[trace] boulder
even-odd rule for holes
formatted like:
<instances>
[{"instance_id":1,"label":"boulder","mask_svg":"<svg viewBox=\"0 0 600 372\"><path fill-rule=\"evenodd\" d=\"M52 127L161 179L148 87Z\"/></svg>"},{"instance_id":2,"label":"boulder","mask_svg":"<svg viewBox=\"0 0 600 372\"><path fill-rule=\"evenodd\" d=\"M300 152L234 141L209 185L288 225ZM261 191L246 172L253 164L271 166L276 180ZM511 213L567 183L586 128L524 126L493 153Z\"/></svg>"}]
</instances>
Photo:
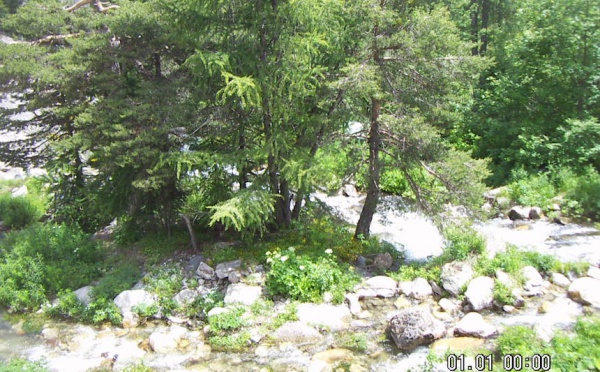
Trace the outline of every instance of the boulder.
<instances>
[{"instance_id":1,"label":"boulder","mask_svg":"<svg viewBox=\"0 0 600 372\"><path fill-rule=\"evenodd\" d=\"M529 211L528 218L532 220L537 220L541 218L543 214L543 213L542 209L539 207L532 207Z\"/></svg>"},{"instance_id":2,"label":"boulder","mask_svg":"<svg viewBox=\"0 0 600 372\"><path fill-rule=\"evenodd\" d=\"M204 262L200 262L196 270L197 275L201 278L205 280L211 280L214 278L215 274L215 270L207 264Z\"/></svg>"},{"instance_id":3,"label":"boulder","mask_svg":"<svg viewBox=\"0 0 600 372\"><path fill-rule=\"evenodd\" d=\"M530 208L528 208L521 206L513 206L508 213L508 215L509 219L513 221L520 220L524 220L529 218L529 216Z\"/></svg>"},{"instance_id":4,"label":"boulder","mask_svg":"<svg viewBox=\"0 0 600 372\"><path fill-rule=\"evenodd\" d=\"M590 266L587 272L587 276L592 278L600 280L600 268L599 268L595 266Z\"/></svg>"},{"instance_id":5,"label":"boulder","mask_svg":"<svg viewBox=\"0 0 600 372\"><path fill-rule=\"evenodd\" d=\"M277 343L289 342L297 345L302 344L314 343L323 339L323 336L314 328L304 323L297 321L293 322L286 322L271 334L270 337Z\"/></svg>"},{"instance_id":6,"label":"boulder","mask_svg":"<svg viewBox=\"0 0 600 372\"><path fill-rule=\"evenodd\" d=\"M23 186L16 188L14 188L11 192L11 196L14 197L19 197L26 196L28 193L28 189L26 185L23 185Z\"/></svg>"},{"instance_id":7,"label":"boulder","mask_svg":"<svg viewBox=\"0 0 600 372\"><path fill-rule=\"evenodd\" d=\"M122 327L127 329L131 328L135 328L140 325L139 324L140 320L139 315L130 311L127 311L123 313Z\"/></svg>"},{"instance_id":8,"label":"boulder","mask_svg":"<svg viewBox=\"0 0 600 372\"><path fill-rule=\"evenodd\" d=\"M496 278L498 282L504 285L509 288L516 288L517 284L515 280L507 273L501 270L502 269L497 269L495 273Z\"/></svg>"},{"instance_id":9,"label":"boulder","mask_svg":"<svg viewBox=\"0 0 600 372\"><path fill-rule=\"evenodd\" d=\"M472 306L475 311L479 311L483 309L491 307L493 302L494 279L484 276L479 276L471 281L468 286L465 296L468 301Z\"/></svg>"},{"instance_id":10,"label":"boulder","mask_svg":"<svg viewBox=\"0 0 600 372\"><path fill-rule=\"evenodd\" d=\"M400 291L408 297L416 299L421 300L433 295L433 291L431 286L426 279L419 277L410 282L401 282L399 285Z\"/></svg>"},{"instance_id":11,"label":"boulder","mask_svg":"<svg viewBox=\"0 0 600 372\"><path fill-rule=\"evenodd\" d=\"M157 303L157 297L153 294L144 290L128 290L121 293L114 299L114 304L118 307L123 315L127 311L131 311L134 306L142 304L151 305Z\"/></svg>"},{"instance_id":12,"label":"boulder","mask_svg":"<svg viewBox=\"0 0 600 372\"><path fill-rule=\"evenodd\" d=\"M172 352L176 350L180 341L187 337L187 331L185 328L178 326L173 326L166 332L160 331L156 331L151 334L149 338L149 344L153 351L160 354L167 354Z\"/></svg>"},{"instance_id":13,"label":"boulder","mask_svg":"<svg viewBox=\"0 0 600 372\"><path fill-rule=\"evenodd\" d=\"M234 271L237 271L241 266L241 260L233 260L235 261L231 261L218 264L215 269L215 272L219 280L220 279L228 278L230 273Z\"/></svg>"},{"instance_id":14,"label":"boulder","mask_svg":"<svg viewBox=\"0 0 600 372\"><path fill-rule=\"evenodd\" d=\"M446 298L442 298L438 303L438 304L443 311L450 314L453 314L457 312L459 308L455 303L450 300Z\"/></svg>"},{"instance_id":15,"label":"boulder","mask_svg":"<svg viewBox=\"0 0 600 372\"><path fill-rule=\"evenodd\" d=\"M348 304L351 314L357 316L362 310L359 300L358 295L357 295L353 293L349 293L345 295L345 300Z\"/></svg>"},{"instance_id":16,"label":"boulder","mask_svg":"<svg viewBox=\"0 0 600 372\"><path fill-rule=\"evenodd\" d=\"M392 265L393 263L393 259L390 253L386 252L385 253L381 253L376 255L372 265L373 268L379 270L385 270L389 269Z\"/></svg>"},{"instance_id":17,"label":"boulder","mask_svg":"<svg viewBox=\"0 0 600 372\"><path fill-rule=\"evenodd\" d=\"M78 300L87 306L88 305L92 302L91 293L93 286L85 286L74 291L74 293Z\"/></svg>"},{"instance_id":18,"label":"boulder","mask_svg":"<svg viewBox=\"0 0 600 372\"><path fill-rule=\"evenodd\" d=\"M410 351L421 345L426 345L442 337L446 331L444 324L440 321L434 318L430 311L424 308L411 308L400 311L396 316L391 318L388 325L388 329L393 340L398 348L405 351Z\"/></svg>"},{"instance_id":19,"label":"boulder","mask_svg":"<svg viewBox=\"0 0 600 372\"><path fill-rule=\"evenodd\" d=\"M459 295L462 289L473 277L474 273L471 265L465 262L455 261L443 265L441 272L441 277L442 287L447 291L454 296Z\"/></svg>"},{"instance_id":20,"label":"boulder","mask_svg":"<svg viewBox=\"0 0 600 372\"><path fill-rule=\"evenodd\" d=\"M387 298L392 297L398 294L398 286L397 282L393 279L389 277L385 276L376 276L371 278L370 278L357 290L357 294L360 298L371 297L382 297Z\"/></svg>"},{"instance_id":21,"label":"boulder","mask_svg":"<svg viewBox=\"0 0 600 372\"><path fill-rule=\"evenodd\" d=\"M189 289L183 289L183 290L176 294L173 298L174 301L180 306L184 306L189 304L195 300L199 293L197 291Z\"/></svg>"},{"instance_id":22,"label":"boulder","mask_svg":"<svg viewBox=\"0 0 600 372\"><path fill-rule=\"evenodd\" d=\"M480 313L472 312L465 315L456 325L454 331L454 336L463 336L483 338L488 338L493 336L497 334L498 330L492 325L484 320Z\"/></svg>"},{"instance_id":23,"label":"boulder","mask_svg":"<svg viewBox=\"0 0 600 372\"><path fill-rule=\"evenodd\" d=\"M225 293L224 303L227 305L237 303L249 306L256 302L260 298L262 294L262 287L258 286L253 286L240 283L235 284L230 284L227 288L226 295Z\"/></svg>"},{"instance_id":24,"label":"boulder","mask_svg":"<svg viewBox=\"0 0 600 372\"><path fill-rule=\"evenodd\" d=\"M574 280L570 285L568 289L568 297L574 301L584 305L588 305L600 310L600 280L598 279L587 277L583 277Z\"/></svg>"},{"instance_id":25,"label":"boulder","mask_svg":"<svg viewBox=\"0 0 600 372\"><path fill-rule=\"evenodd\" d=\"M348 327L352 319L352 316L348 307L341 305L319 304L303 303L298 305L297 310L297 315L300 322L307 324L326 327L333 331L344 329Z\"/></svg>"},{"instance_id":26,"label":"boulder","mask_svg":"<svg viewBox=\"0 0 600 372\"><path fill-rule=\"evenodd\" d=\"M340 189L342 195L346 197L358 197L358 193L355 186L351 184L347 184L343 186L342 185L341 191Z\"/></svg>"},{"instance_id":27,"label":"boulder","mask_svg":"<svg viewBox=\"0 0 600 372\"><path fill-rule=\"evenodd\" d=\"M532 266L524 266L521 270L525 283L523 287L525 296L538 296L542 294L542 289L544 282L542 277L537 270Z\"/></svg>"}]
</instances>

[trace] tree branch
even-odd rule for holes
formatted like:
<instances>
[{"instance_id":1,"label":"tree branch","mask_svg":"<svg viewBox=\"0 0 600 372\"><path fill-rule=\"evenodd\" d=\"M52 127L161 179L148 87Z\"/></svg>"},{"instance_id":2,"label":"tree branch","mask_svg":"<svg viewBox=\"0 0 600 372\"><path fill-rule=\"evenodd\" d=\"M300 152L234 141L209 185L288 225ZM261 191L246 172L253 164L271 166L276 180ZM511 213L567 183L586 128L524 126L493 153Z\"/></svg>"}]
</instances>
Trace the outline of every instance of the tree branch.
<instances>
[{"instance_id":1,"label":"tree branch","mask_svg":"<svg viewBox=\"0 0 600 372\"><path fill-rule=\"evenodd\" d=\"M99 11L103 13L105 13L112 9L115 9L120 7L116 5L106 5L109 3L103 3L99 0L79 0L79 1L72 5L64 9L68 12L73 12L82 7L86 5L94 4L98 10Z\"/></svg>"}]
</instances>

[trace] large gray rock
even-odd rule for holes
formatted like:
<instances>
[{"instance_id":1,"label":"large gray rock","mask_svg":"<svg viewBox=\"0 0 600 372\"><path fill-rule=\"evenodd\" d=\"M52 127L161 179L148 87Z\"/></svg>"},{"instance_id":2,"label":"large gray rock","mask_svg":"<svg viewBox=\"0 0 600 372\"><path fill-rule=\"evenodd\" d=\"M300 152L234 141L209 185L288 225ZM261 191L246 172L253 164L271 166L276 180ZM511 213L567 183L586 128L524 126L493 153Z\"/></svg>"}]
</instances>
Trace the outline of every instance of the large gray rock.
<instances>
[{"instance_id":1,"label":"large gray rock","mask_svg":"<svg viewBox=\"0 0 600 372\"><path fill-rule=\"evenodd\" d=\"M422 308L411 308L403 310L397 315L390 319L388 326L391 336L398 348L402 350L409 351L421 345L426 345L442 337L446 331L444 324L440 321L434 318L429 310Z\"/></svg>"},{"instance_id":2,"label":"large gray rock","mask_svg":"<svg viewBox=\"0 0 600 372\"><path fill-rule=\"evenodd\" d=\"M224 300L224 303L228 305L236 303L245 305L249 306L255 303L260 297L262 293L262 287L258 286L252 286L241 283L234 284L230 284L227 289Z\"/></svg>"},{"instance_id":3,"label":"large gray rock","mask_svg":"<svg viewBox=\"0 0 600 372\"><path fill-rule=\"evenodd\" d=\"M521 206L513 206L508 213L508 215L509 219L513 221L529 219L530 208L525 207Z\"/></svg>"},{"instance_id":4,"label":"large gray rock","mask_svg":"<svg viewBox=\"0 0 600 372\"><path fill-rule=\"evenodd\" d=\"M454 331L454 336L465 336L482 338L486 338L491 337L497 334L498 330L492 325L484 320L480 313L472 312L465 315L456 325Z\"/></svg>"},{"instance_id":5,"label":"large gray rock","mask_svg":"<svg viewBox=\"0 0 600 372\"><path fill-rule=\"evenodd\" d=\"M381 270L385 270L389 269L392 265L393 263L393 259L390 253L387 252L383 253L377 254L373 262L372 266L374 269Z\"/></svg>"},{"instance_id":6,"label":"large gray rock","mask_svg":"<svg viewBox=\"0 0 600 372\"><path fill-rule=\"evenodd\" d=\"M397 282L393 279L389 277L385 276L376 276L371 278L370 278L357 290L357 294L360 298L371 297L382 297L387 298L395 296L398 294L398 286Z\"/></svg>"},{"instance_id":7,"label":"large gray rock","mask_svg":"<svg viewBox=\"0 0 600 372\"><path fill-rule=\"evenodd\" d=\"M471 265L465 262L455 261L443 265L441 272L441 277L442 287L447 291L454 296L459 295L462 289L473 277L474 273Z\"/></svg>"},{"instance_id":8,"label":"large gray rock","mask_svg":"<svg viewBox=\"0 0 600 372\"><path fill-rule=\"evenodd\" d=\"M184 306L189 304L193 302L199 294L197 291L189 289L185 289L177 293L173 298L173 300L180 306Z\"/></svg>"},{"instance_id":9,"label":"large gray rock","mask_svg":"<svg viewBox=\"0 0 600 372\"><path fill-rule=\"evenodd\" d=\"M479 311L483 309L491 307L493 302L493 297L494 281L492 278L481 276L474 279L469 283L465 296L468 301L472 306L475 311Z\"/></svg>"},{"instance_id":10,"label":"large gray rock","mask_svg":"<svg viewBox=\"0 0 600 372\"><path fill-rule=\"evenodd\" d=\"M308 325L298 321L294 322L289 322L285 323L271 334L270 336L274 341L279 343L288 342L298 345L301 344L311 343L322 340L323 336L314 328Z\"/></svg>"},{"instance_id":11,"label":"large gray rock","mask_svg":"<svg viewBox=\"0 0 600 372\"><path fill-rule=\"evenodd\" d=\"M149 344L153 351L160 354L166 354L176 351L179 341L187 337L187 331L185 328L178 326L173 326L165 332L163 331L156 331L151 334L149 338Z\"/></svg>"},{"instance_id":12,"label":"large gray rock","mask_svg":"<svg viewBox=\"0 0 600 372\"><path fill-rule=\"evenodd\" d=\"M588 305L600 310L600 280L594 278L586 277L582 277L574 280L571 284L568 289L568 296L574 301L584 305Z\"/></svg>"},{"instance_id":13,"label":"large gray rock","mask_svg":"<svg viewBox=\"0 0 600 372\"><path fill-rule=\"evenodd\" d=\"M204 262L200 262L196 270L197 275L201 278L206 280L210 280L214 278L215 274L215 270L207 264Z\"/></svg>"},{"instance_id":14,"label":"large gray rock","mask_svg":"<svg viewBox=\"0 0 600 372\"><path fill-rule=\"evenodd\" d=\"M235 261L231 261L218 264L215 269L215 272L218 278L218 279L222 279L227 278L231 272L236 271L241 267L241 260L233 260Z\"/></svg>"},{"instance_id":15,"label":"large gray rock","mask_svg":"<svg viewBox=\"0 0 600 372\"><path fill-rule=\"evenodd\" d=\"M542 289L544 284L544 280L538 271L532 266L524 266L521 270L525 283L523 287L525 295L530 296L538 296L542 294Z\"/></svg>"},{"instance_id":16,"label":"large gray rock","mask_svg":"<svg viewBox=\"0 0 600 372\"><path fill-rule=\"evenodd\" d=\"M352 320L352 316L348 307L341 305L320 304L304 303L297 306L297 315L300 322L311 325L326 327L333 331L347 328Z\"/></svg>"},{"instance_id":17,"label":"large gray rock","mask_svg":"<svg viewBox=\"0 0 600 372\"><path fill-rule=\"evenodd\" d=\"M401 282L399 285L400 291L407 296L415 299L422 300L428 297L433 295L433 290L431 286L426 279L419 277L410 282Z\"/></svg>"},{"instance_id":18,"label":"large gray rock","mask_svg":"<svg viewBox=\"0 0 600 372\"><path fill-rule=\"evenodd\" d=\"M131 311L134 306L142 304L151 305L157 303L157 297L153 294L144 290L128 290L121 293L117 296L114 300L115 305L119 308L122 314L127 311Z\"/></svg>"},{"instance_id":19,"label":"large gray rock","mask_svg":"<svg viewBox=\"0 0 600 372\"><path fill-rule=\"evenodd\" d=\"M87 306L88 305L92 302L91 294L93 287L94 286L85 286L74 291L74 293L78 300Z\"/></svg>"}]
</instances>

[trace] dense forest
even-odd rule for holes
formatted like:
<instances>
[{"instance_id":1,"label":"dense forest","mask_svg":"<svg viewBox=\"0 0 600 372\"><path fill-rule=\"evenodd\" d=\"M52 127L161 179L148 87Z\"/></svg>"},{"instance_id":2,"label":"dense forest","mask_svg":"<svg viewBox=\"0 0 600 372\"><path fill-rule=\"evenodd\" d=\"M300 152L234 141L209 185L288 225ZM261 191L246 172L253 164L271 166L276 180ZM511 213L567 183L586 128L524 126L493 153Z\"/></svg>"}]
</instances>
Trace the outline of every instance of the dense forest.
<instances>
[{"instance_id":1,"label":"dense forest","mask_svg":"<svg viewBox=\"0 0 600 372\"><path fill-rule=\"evenodd\" d=\"M574 221L590 225L600 220L600 5L597 0L181 0L1 0L0 9L0 176L8 167L43 168L40 176L19 180L0 179L0 307L11 313L135 328L152 319L186 322L188 329L202 329L212 350L239 352L259 344L284 323L297 319L294 301L337 304L347 301L356 319L370 279L383 285L373 297L399 297L399 282L422 281L429 291L416 302L449 298L466 313L489 309L504 315L557 294L567 301L566 287L578 280L588 281L590 301L568 294L591 314L600 307L598 262L562 262L554 256L519 250L509 244L488 257L486 238L473 228L472 221L503 215L514 205L528 206L552 228ZM496 355L549 353L560 370L600 370L600 320L578 321L574 337L560 336L545 344L528 328L509 329L495 344ZM444 238L444 252L421 263L409 262L400 250L370 235L375 214L389 195L434 220ZM314 198L317 192L364 197L357 224L349 228ZM382 312L370 330L337 338L332 346L380 354L386 318ZM252 286L258 302L209 317L209 311L227 304L224 293L237 284ZM139 284L153 304L122 310L115 298ZM489 283L489 303L479 309L469 297L467 283L477 274ZM471 276L451 291L444 284L462 273L442 274L447 265L468 266ZM523 270L539 275L534 294L521 295L530 281ZM219 274L219 265L235 265L235 275ZM243 329L254 325L261 325L257 341ZM460 312L442 310L454 325ZM190 302L179 301L184 290L195 294ZM459 206L464 220L450 216ZM89 286L85 297L73 291ZM532 228L514 223L512 230Z\"/></svg>"},{"instance_id":2,"label":"dense forest","mask_svg":"<svg viewBox=\"0 0 600 372\"><path fill-rule=\"evenodd\" d=\"M446 203L478 205L484 182L495 186L540 175L559 188L564 179L580 176L597 193L600 144L599 65L599 6L590 0L559 0L515 2L489 0L403 1L189 1L179 0L99 2L82 0L72 5L57 1L3 1L2 6L2 32L16 41L2 45L2 90L20 101L18 108L3 111L2 128L17 131L29 128L29 138L9 143L1 149L0 158L11 165L44 165L52 180L52 209L55 220L73 222L92 232L117 218L133 232L170 227L175 221L240 231L246 236L289 227L302 213L303 200L318 186L336 185L351 178L368 194L355 236L367 236L381 190L409 196L424 210L434 213ZM30 120L9 120L19 110L35 113ZM599 206L579 206L579 213L596 214Z\"/></svg>"}]
</instances>

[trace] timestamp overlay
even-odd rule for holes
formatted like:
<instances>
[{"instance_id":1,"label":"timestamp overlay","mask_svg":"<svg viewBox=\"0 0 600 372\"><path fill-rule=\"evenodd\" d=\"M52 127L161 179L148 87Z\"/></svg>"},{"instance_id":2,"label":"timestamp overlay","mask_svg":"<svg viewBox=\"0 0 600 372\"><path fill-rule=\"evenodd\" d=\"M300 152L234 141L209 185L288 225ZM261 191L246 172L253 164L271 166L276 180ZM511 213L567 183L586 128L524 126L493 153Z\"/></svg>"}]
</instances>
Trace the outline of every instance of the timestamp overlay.
<instances>
[{"instance_id":1,"label":"timestamp overlay","mask_svg":"<svg viewBox=\"0 0 600 372\"><path fill-rule=\"evenodd\" d=\"M446 366L449 371L494 371L494 369L501 371L550 371L552 366L552 360L550 355L546 354L535 354L531 355L511 354L504 355L500 360L494 360L494 354L477 354L473 356L467 356L464 354L449 354L446 359ZM495 366L493 362L497 362Z\"/></svg>"}]
</instances>

